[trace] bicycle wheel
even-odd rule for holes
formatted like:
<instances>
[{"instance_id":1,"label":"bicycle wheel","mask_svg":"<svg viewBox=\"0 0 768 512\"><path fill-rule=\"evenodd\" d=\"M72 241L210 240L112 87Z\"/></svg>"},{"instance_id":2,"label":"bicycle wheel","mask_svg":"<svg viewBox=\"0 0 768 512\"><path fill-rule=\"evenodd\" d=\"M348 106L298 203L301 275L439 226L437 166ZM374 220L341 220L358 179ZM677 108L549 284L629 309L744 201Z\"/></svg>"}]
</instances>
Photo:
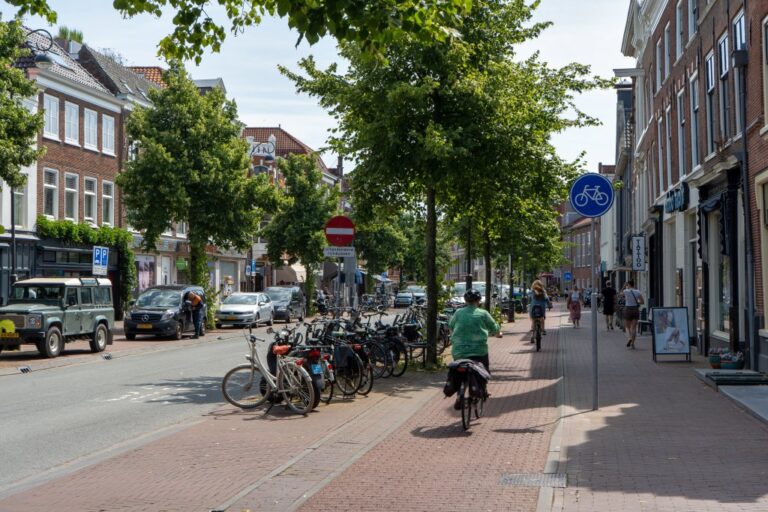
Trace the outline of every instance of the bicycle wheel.
<instances>
[{"instance_id":1,"label":"bicycle wheel","mask_svg":"<svg viewBox=\"0 0 768 512\"><path fill-rule=\"evenodd\" d=\"M393 368L392 375L395 377L399 377L403 375L407 369L410 357L407 347L401 341L392 341L393 357Z\"/></svg>"},{"instance_id":2,"label":"bicycle wheel","mask_svg":"<svg viewBox=\"0 0 768 512\"><path fill-rule=\"evenodd\" d=\"M388 369L387 355L383 347L376 342L370 342L367 346L369 360L373 370L374 378L381 378L385 377Z\"/></svg>"},{"instance_id":3,"label":"bicycle wheel","mask_svg":"<svg viewBox=\"0 0 768 512\"><path fill-rule=\"evenodd\" d=\"M235 406L244 409L249 409L257 407L265 402L269 395L267 383L258 368L253 367L249 364L244 364L231 369L224 377L222 381L221 387L223 395L226 401Z\"/></svg>"},{"instance_id":4,"label":"bicycle wheel","mask_svg":"<svg viewBox=\"0 0 768 512\"><path fill-rule=\"evenodd\" d=\"M541 339L542 333L541 326L540 322L537 322L536 331L535 330L536 352L540 351L541 345Z\"/></svg>"},{"instance_id":5,"label":"bicycle wheel","mask_svg":"<svg viewBox=\"0 0 768 512\"><path fill-rule=\"evenodd\" d=\"M464 430L468 430L470 425L471 417L471 401L469 393L469 386L466 378L459 389L461 405L462 423Z\"/></svg>"},{"instance_id":6,"label":"bicycle wheel","mask_svg":"<svg viewBox=\"0 0 768 512\"><path fill-rule=\"evenodd\" d=\"M338 389L345 397L351 396L355 394L360 386L362 378L362 365L358 363L359 358L355 357L356 358L350 358L345 367L336 367L336 378L335 382Z\"/></svg>"},{"instance_id":7,"label":"bicycle wheel","mask_svg":"<svg viewBox=\"0 0 768 512\"><path fill-rule=\"evenodd\" d=\"M475 418L478 419L482 416L484 409L484 405L487 399L483 398L478 398L480 399L473 399L474 403L474 410Z\"/></svg>"},{"instance_id":8,"label":"bicycle wheel","mask_svg":"<svg viewBox=\"0 0 768 512\"><path fill-rule=\"evenodd\" d=\"M320 391L320 400L326 404L330 403L334 393L334 385L335 377L329 369L328 363L324 361L323 364L324 381L325 385L324 389Z\"/></svg>"},{"instance_id":9,"label":"bicycle wheel","mask_svg":"<svg viewBox=\"0 0 768 512\"><path fill-rule=\"evenodd\" d=\"M438 356L442 356L446 348L449 344L449 337L448 328L444 325L440 325L438 330L436 351Z\"/></svg>"},{"instance_id":10,"label":"bicycle wheel","mask_svg":"<svg viewBox=\"0 0 768 512\"><path fill-rule=\"evenodd\" d=\"M370 363L364 366L361 380L360 385L357 391L360 395L367 396L372 389L374 381L373 369Z\"/></svg>"},{"instance_id":11,"label":"bicycle wheel","mask_svg":"<svg viewBox=\"0 0 768 512\"><path fill-rule=\"evenodd\" d=\"M279 386L280 391L289 409L298 414L305 415L312 410L315 402L314 389L311 378L305 369L293 363L288 362L283 365L281 372Z\"/></svg>"}]
</instances>

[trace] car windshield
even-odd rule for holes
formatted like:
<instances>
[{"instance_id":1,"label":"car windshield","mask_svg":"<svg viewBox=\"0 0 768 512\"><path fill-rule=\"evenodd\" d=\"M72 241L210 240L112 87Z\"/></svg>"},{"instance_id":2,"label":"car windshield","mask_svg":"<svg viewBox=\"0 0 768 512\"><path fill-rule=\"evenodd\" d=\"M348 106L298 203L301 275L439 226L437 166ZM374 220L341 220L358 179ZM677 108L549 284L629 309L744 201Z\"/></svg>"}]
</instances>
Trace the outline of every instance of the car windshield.
<instances>
[{"instance_id":1,"label":"car windshield","mask_svg":"<svg viewBox=\"0 0 768 512\"><path fill-rule=\"evenodd\" d=\"M138 297L136 304L139 307L178 307L181 302L181 292L174 290L147 290Z\"/></svg>"},{"instance_id":2,"label":"car windshield","mask_svg":"<svg viewBox=\"0 0 768 512\"><path fill-rule=\"evenodd\" d=\"M397 294L398 297L412 297L412 293L410 292L402 292Z\"/></svg>"},{"instance_id":3,"label":"car windshield","mask_svg":"<svg viewBox=\"0 0 768 512\"><path fill-rule=\"evenodd\" d=\"M285 301L290 300L291 296L291 292L289 289L277 288L265 289L265 293L269 296L272 301Z\"/></svg>"},{"instance_id":4,"label":"car windshield","mask_svg":"<svg viewBox=\"0 0 768 512\"><path fill-rule=\"evenodd\" d=\"M53 286L36 286L32 285L30 286L14 285L11 299L20 300L33 302L38 301L55 301L60 300L63 296L63 287Z\"/></svg>"},{"instance_id":5,"label":"car windshield","mask_svg":"<svg viewBox=\"0 0 768 512\"><path fill-rule=\"evenodd\" d=\"M259 297L256 295L231 295L223 301L223 304L238 305L257 305L259 301Z\"/></svg>"}]
</instances>

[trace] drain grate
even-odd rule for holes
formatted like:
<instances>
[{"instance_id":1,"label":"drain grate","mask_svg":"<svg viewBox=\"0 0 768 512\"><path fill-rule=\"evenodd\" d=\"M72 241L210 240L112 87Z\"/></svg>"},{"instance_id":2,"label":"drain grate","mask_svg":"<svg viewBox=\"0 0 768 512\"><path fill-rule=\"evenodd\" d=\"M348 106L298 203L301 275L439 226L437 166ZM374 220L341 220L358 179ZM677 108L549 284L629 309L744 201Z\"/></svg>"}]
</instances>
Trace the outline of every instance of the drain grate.
<instances>
[{"instance_id":1,"label":"drain grate","mask_svg":"<svg viewBox=\"0 0 768 512\"><path fill-rule=\"evenodd\" d=\"M25 366L27 365L16 368L21 372L19 373L29 373L32 371L30 366Z\"/></svg>"},{"instance_id":2,"label":"drain grate","mask_svg":"<svg viewBox=\"0 0 768 512\"><path fill-rule=\"evenodd\" d=\"M500 483L503 486L536 487L566 488L567 475L559 473L513 473L511 474L501 474Z\"/></svg>"}]
</instances>

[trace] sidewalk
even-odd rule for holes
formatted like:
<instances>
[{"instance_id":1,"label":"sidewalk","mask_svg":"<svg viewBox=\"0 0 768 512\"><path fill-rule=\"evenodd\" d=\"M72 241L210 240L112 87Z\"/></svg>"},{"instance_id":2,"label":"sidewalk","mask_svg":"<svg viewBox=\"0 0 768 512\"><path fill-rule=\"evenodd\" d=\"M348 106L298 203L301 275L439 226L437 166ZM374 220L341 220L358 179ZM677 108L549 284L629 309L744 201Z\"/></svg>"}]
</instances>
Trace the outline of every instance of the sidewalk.
<instances>
[{"instance_id":1,"label":"sidewalk","mask_svg":"<svg viewBox=\"0 0 768 512\"><path fill-rule=\"evenodd\" d=\"M600 411L592 412L591 324L589 312L582 317L582 328L574 329L565 323L561 331L561 365L563 372L562 438L556 472L567 473L567 488L556 490L552 510L577 511L731 511L768 511L768 428L696 378L693 368L705 366L707 361L700 357L692 363L653 363L650 336L639 337L634 351L626 348L624 335L620 330L605 332L604 322L599 322Z\"/></svg>"}]
</instances>

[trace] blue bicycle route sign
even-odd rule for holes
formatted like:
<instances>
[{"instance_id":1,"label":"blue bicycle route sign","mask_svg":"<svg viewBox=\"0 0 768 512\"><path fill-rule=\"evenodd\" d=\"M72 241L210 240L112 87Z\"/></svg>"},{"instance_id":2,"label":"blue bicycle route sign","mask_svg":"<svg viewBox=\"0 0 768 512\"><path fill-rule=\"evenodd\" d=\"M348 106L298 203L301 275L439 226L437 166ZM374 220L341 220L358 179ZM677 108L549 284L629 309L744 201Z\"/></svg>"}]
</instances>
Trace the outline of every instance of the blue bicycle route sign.
<instances>
[{"instance_id":1,"label":"blue bicycle route sign","mask_svg":"<svg viewBox=\"0 0 768 512\"><path fill-rule=\"evenodd\" d=\"M576 212L585 217L601 217L610 210L614 200L614 193L611 181L603 175L595 173L586 173L581 176L575 181L571 187L569 195L571 203Z\"/></svg>"},{"instance_id":2,"label":"blue bicycle route sign","mask_svg":"<svg viewBox=\"0 0 768 512\"><path fill-rule=\"evenodd\" d=\"M571 272L564 272L564 273L563 277L565 281L570 281L572 280L572 276Z\"/></svg>"}]
</instances>

